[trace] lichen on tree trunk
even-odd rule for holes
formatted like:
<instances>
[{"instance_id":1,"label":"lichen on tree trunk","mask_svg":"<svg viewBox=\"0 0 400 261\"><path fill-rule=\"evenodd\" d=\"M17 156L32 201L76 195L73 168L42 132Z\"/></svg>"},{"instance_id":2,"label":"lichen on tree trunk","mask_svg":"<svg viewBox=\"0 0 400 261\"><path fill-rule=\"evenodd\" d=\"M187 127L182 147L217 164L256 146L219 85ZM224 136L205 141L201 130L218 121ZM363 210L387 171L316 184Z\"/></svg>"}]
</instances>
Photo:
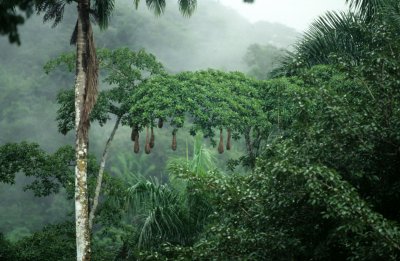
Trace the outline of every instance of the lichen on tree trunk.
<instances>
[{"instance_id":1,"label":"lichen on tree trunk","mask_svg":"<svg viewBox=\"0 0 400 261\"><path fill-rule=\"evenodd\" d=\"M90 236L89 223L88 200L87 177L87 160L88 148L89 116L97 97L97 59L96 57L92 31L89 16L90 0L80 0L78 3L78 14L76 46L76 69L75 92L75 119L76 141L75 193L76 244L77 248L77 260L82 261L90 260Z\"/></svg>"}]
</instances>

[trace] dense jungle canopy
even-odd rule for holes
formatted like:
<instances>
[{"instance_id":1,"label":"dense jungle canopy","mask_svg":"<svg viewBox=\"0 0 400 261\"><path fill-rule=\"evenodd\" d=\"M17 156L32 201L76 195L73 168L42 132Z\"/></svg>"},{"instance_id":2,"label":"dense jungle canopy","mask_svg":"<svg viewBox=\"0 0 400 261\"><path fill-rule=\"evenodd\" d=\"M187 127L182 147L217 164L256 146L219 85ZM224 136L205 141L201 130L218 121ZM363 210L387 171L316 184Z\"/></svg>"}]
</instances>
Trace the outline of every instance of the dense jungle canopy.
<instances>
[{"instance_id":1,"label":"dense jungle canopy","mask_svg":"<svg viewBox=\"0 0 400 261\"><path fill-rule=\"evenodd\" d=\"M0 1L0 34L0 89L0 260L232 260L400 260L400 41L400 3L394 0L347 0L349 11L331 11L320 17L302 34L284 25L265 22L251 23L217 1L93 1L89 9L80 6L78 23L75 2L81 4L86 1L5 1ZM84 74L89 81L83 82L86 87L98 80L98 92L85 124L81 125L83 111L77 110L79 77ZM79 215L75 217L77 193L86 200L84 228L88 249L81 249ZM79 152L80 127L87 126L84 161ZM77 174L84 167L88 185L81 194ZM90 95L85 88L84 105ZM89 20L82 19L86 9Z\"/></svg>"}]
</instances>

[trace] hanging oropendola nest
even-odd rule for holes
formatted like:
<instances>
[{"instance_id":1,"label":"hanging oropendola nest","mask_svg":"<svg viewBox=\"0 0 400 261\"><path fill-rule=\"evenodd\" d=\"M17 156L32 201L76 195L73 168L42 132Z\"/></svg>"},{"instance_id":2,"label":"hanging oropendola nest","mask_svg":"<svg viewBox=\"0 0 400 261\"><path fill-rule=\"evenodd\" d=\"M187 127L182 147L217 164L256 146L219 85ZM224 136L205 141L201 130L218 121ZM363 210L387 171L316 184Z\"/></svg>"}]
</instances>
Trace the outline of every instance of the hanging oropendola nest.
<instances>
[{"instance_id":1,"label":"hanging oropendola nest","mask_svg":"<svg viewBox=\"0 0 400 261\"><path fill-rule=\"evenodd\" d=\"M140 134L139 133L138 130L138 126L136 125L132 127L131 137L131 141L133 141L134 143L136 135Z\"/></svg>"},{"instance_id":2,"label":"hanging oropendola nest","mask_svg":"<svg viewBox=\"0 0 400 261\"><path fill-rule=\"evenodd\" d=\"M151 150L150 145L149 130L148 126L147 128L146 126L146 137L145 148L145 152L146 154L150 154Z\"/></svg>"},{"instance_id":3,"label":"hanging oropendola nest","mask_svg":"<svg viewBox=\"0 0 400 261\"><path fill-rule=\"evenodd\" d=\"M177 130L175 129L174 129L172 134L173 134L171 148L174 152L177 148L177 144L176 135Z\"/></svg>"},{"instance_id":4,"label":"hanging oropendola nest","mask_svg":"<svg viewBox=\"0 0 400 261\"><path fill-rule=\"evenodd\" d=\"M220 130L220 139L218 149L218 151L221 155L224 151L224 145L223 140L222 127Z\"/></svg>"},{"instance_id":5,"label":"hanging oropendola nest","mask_svg":"<svg viewBox=\"0 0 400 261\"><path fill-rule=\"evenodd\" d=\"M226 149L229 150L231 149L231 130L229 127L227 130L227 140Z\"/></svg>"},{"instance_id":6,"label":"hanging oropendola nest","mask_svg":"<svg viewBox=\"0 0 400 261\"><path fill-rule=\"evenodd\" d=\"M140 148L139 145L139 133L136 133L136 135L134 139L134 151L135 153L139 153Z\"/></svg>"},{"instance_id":7,"label":"hanging oropendola nest","mask_svg":"<svg viewBox=\"0 0 400 261\"><path fill-rule=\"evenodd\" d=\"M150 144L150 148L153 148L155 144L155 138L154 134L153 127L151 127L151 132L150 141L149 146Z\"/></svg>"},{"instance_id":8,"label":"hanging oropendola nest","mask_svg":"<svg viewBox=\"0 0 400 261\"><path fill-rule=\"evenodd\" d=\"M158 128L162 128L163 126L163 119L161 118L159 118L158 123Z\"/></svg>"}]
</instances>

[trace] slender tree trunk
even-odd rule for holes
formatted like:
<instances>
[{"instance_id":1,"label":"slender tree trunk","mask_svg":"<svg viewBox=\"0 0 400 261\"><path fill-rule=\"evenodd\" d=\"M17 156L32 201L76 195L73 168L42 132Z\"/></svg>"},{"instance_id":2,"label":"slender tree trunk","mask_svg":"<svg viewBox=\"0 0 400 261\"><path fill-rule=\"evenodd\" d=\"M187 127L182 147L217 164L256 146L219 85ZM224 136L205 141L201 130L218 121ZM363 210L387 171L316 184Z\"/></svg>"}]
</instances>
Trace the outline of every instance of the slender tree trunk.
<instances>
[{"instance_id":1,"label":"slender tree trunk","mask_svg":"<svg viewBox=\"0 0 400 261\"><path fill-rule=\"evenodd\" d=\"M247 128L244 133L245 141L247 152L249 155L250 156L252 157L254 153L253 152L253 148L251 138L251 128Z\"/></svg>"},{"instance_id":2,"label":"slender tree trunk","mask_svg":"<svg viewBox=\"0 0 400 261\"><path fill-rule=\"evenodd\" d=\"M99 198L102 182L105 165L108 153L108 151L111 145L111 143L118 128L121 118L122 117L118 117L115 124L110 136L107 141L103 152L98 175L96 183L96 186L95 193L93 201L93 205L90 211L89 220L89 227L90 231L92 231L93 221L98 204Z\"/></svg>"},{"instance_id":3,"label":"slender tree trunk","mask_svg":"<svg viewBox=\"0 0 400 261\"><path fill-rule=\"evenodd\" d=\"M76 69L75 92L75 119L76 141L75 193L76 244L77 248L77 261L86 261L90 260L90 239L89 220L88 205L87 172L88 135L90 123L89 118L90 112L94 105L97 95L97 62L89 16L90 0L80 0L78 3L77 41L76 42Z\"/></svg>"},{"instance_id":4,"label":"slender tree trunk","mask_svg":"<svg viewBox=\"0 0 400 261\"><path fill-rule=\"evenodd\" d=\"M76 158L75 181L75 210L76 232L77 260L90 260L90 235L88 227L88 206L87 183L87 153L88 149L87 147L88 143L86 135L83 135L81 128L82 128L81 116L83 112L86 80L87 76L83 67L84 65L84 58L85 42L83 34L82 16L79 14L77 30L77 69L75 87L75 109L76 147Z\"/></svg>"}]
</instances>

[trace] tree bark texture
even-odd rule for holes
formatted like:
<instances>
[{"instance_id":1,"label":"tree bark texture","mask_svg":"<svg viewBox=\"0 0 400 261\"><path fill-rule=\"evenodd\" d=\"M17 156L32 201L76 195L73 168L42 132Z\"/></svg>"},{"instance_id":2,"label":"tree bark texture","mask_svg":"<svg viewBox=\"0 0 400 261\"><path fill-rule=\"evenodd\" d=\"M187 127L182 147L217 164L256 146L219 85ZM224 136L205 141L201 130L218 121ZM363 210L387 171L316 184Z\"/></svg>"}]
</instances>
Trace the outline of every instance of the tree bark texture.
<instances>
[{"instance_id":1,"label":"tree bark texture","mask_svg":"<svg viewBox=\"0 0 400 261\"><path fill-rule=\"evenodd\" d=\"M78 4L77 41L76 42L76 69L75 92L75 112L76 148L75 185L75 209L77 260L82 261L90 260L90 238L89 221L88 205L87 172L88 134L90 123L89 116L97 97L97 78L98 70L92 31L89 16L90 0L80 0Z\"/></svg>"}]
</instances>

